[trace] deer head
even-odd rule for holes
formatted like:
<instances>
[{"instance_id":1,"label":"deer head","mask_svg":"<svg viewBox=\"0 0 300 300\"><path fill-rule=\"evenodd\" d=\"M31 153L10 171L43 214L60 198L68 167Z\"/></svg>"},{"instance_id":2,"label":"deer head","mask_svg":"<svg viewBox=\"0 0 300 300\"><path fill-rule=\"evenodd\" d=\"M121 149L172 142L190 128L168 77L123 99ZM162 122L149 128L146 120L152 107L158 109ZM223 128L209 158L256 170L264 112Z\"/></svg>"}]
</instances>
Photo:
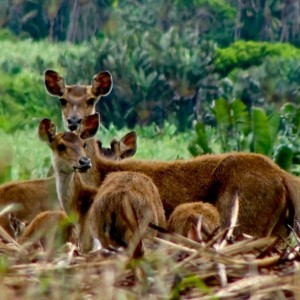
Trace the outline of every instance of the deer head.
<instances>
[{"instance_id":1,"label":"deer head","mask_svg":"<svg viewBox=\"0 0 300 300\"><path fill-rule=\"evenodd\" d=\"M60 74L52 70L46 70L45 75L45 86L47 91L50 95L59 97L62 111L63 120L65 125L69 130L73 131L77 130L83 119L87 116L95 113L96 104L102 96L107 96L111 91L113 83L111 74L107 71L101 72L94 76L91 85L66 85L65 80Z\"/></svg>"},{"instance_id":2,"label":"deer head","mask_svg":"<svg viewBox=\"0 0 300 300\"><path fill-rule=\"evenodd\" d=\"M117 139L113 139L110 144L110 148L104 148L102 147L102 143L99 139L97 142L100 150L101 155L102 155L107 158L114 160L120 160L126 158L131 157L136 153L137 145L137 138L136 133L133 131L128 133L124 136L118 141Z\"/></svg>"},{"instance_id":3,"label":"deer head","mask_svg":"<svg viewBox=\"0 0 300 300\"><path fill-rule=\"evenodd\" d=\"M56 125L49 119L43 119L40 123L38 131L39 138L43 141L47 143L52 150L52 156L53 166L55 170L66 173L70 173L75 171L86 172L91 166L91 160L86 155L85 149L86 145L85 140L94 137L96 134L99 126L100 118L98 113L88 116L82 121L82 125L80 133L70 132L56 133Z\"/></svg>"}]
</instances>

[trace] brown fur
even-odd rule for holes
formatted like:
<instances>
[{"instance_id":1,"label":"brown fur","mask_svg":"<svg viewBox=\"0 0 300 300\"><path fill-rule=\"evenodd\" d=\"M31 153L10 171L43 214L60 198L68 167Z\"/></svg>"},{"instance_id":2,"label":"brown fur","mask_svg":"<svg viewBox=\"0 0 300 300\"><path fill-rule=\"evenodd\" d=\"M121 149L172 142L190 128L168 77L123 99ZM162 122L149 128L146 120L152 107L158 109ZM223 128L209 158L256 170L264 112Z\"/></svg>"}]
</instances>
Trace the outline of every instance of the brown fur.
<instances>
[{"instance_id":1,"label":"brown fur","mask_svg":"<svg viewBox=\"0 0 300 300\"><path fill-rule=\"evenodd\" d=\"M39 136L41 140L48 142L49 146L53 150L52 158L57 184L58 197L62 206L69 215L74 212L78 214L79 234L80 239L82 251L86 251L91 249L91 235L86 220L88 211L98 190L93 186L85 184L82 179L82 175L73 171L77 169L82 172L82 168L90 167L90 161L81 156L81 160L87 164L81 164L80 159L76 167L71 159L73 151L78 153L77 148L84 149L86 144L83 140L79 139L78 135L74 133L68 132L56 134L55 126L49 119L45 119L40 123L39 132ZM126 135L122 142L122 150L118 156L125 157L135 152L136 143L135 135ZM87 117L83 122L87 124L86 129L83 125L83 129L80 134L83 138L88 138L89 130L89 123L95 123L99 125L99 115L95 114ZM95 134L95 130L92 126L92 133ZM164 212L161 206L160 215Z\"/></svg>"},{"instance_id":2,"label":"brown fur","mask_svg":"<svg viewBox=\"0 0 300 300\"><path fill-rule=\"evenodd\" d=\"M71 130L77 130L81 122L84 117L95 113L96 104L102 96L108 95L111 91L113 83L111 74L107 71L96 74L93 78L91 85L67 85L64 78L59 74L52 70L47 70L45 73L45 86L47 91L50 95L59 97L61 104L62 114L65 127Z\"/></svg>"},{"instance_id":3,"label":"brown fur","mask_svg":"<svg viewBox=\"0 0 300 300\"><path fill-rule=\"evenodd\" d=\"M61 211L44 211L46 212L39 213L33 220L25 229L21 236L17 240L20 245L24 244L28 241L30 245L36 246L41 243L42 248L51 248L55 247L53 243L57 243L60 245L68 241L73 241L72 237L73 225L71 221L68 217L65 212Z\"/></svg>"},{"instance_id":4,"label":"brown fur","mask_svg":"<svg viewBox=\"0 0 300 300\"><path fill-rule=\"evenodd\" d=\"M19 240L23 243L27 240L34 240L43 244L46 239L47 234L47 230L51 228L55 231L61 221L66 221L67 217L66 213L61 211L48 211L56 208L52 206L47 206L47 202L40 201L40 205L44 205L38 209L40 210L33 210L37 207L29 207L27 200L27 206L13 215L18 221L26 219L27 220L32 220L22 235ZM106 156L110 159L119 159L128 157L136 152L136 136L134 132L130 132L123 137L120 141L114 140L115 144L122 145L122 151L116 153L114 148L99 148L100 154ZM82 197L79 204L80 207L75 208L76 211L83 211L87 209L84 207L85 201ZM51 178L51 182L54 186L55 192L56 205L58 206L57 195L55 185L55 177ZM13 184L13 190L17 190L18 187L24 188L28 182L28 181L23 184L17 185ZM63 242L68 241L71 235L67 232L66 238L61 241ZM26 192L32 191L32 185L29 184L29 188L26 189ZM23 195L22 199L28 199L29 195L27 193ZM59 236L62 236L60 226L58 229ZM40 190L36 190L37 196L40 195ZM93 189L90 190L92 194ZM44 180L39 180L43 182ZM11 220L9 220L10 224Z\"/></svg>"},{"instance_id":5,"label":"brown fur","mask_svg":"<svg viewBox=\"0 0 300 300\"><path fill-rule=\"evenodd\" d=\"M196 241L200 241L197 232L197 225L201 216L201 236L203 241L207 241L211 236L220 226L220 216L218 211L215 206L209 203L197 202L192 203L185 203L177 206L170 216L167 223L167 229L171 231L192 239Z\"/></svg>"},{"instance_id":6,"label":"brown fur","mask_svg":"<svg viewBox=\"0 0 300 300\"><path fill-rule=\"evenodd\" d=\"M238 194L240 201L239 217L238 222L240 226L236 229L236 233L244 232L256 236L265 236L278 233L277 228L283 233L285 217L290 200L285 181L284 172L270 160L262 155L245 153L230 153L219 155L206 155L185 161L181 160L172 162L144 161L133 160L121 162L111 162L99 157L96 167L102 175L118 171L136 171L145 173L152 178L159 190L166 214L168 217L176 206L183 203L192 202L196 199L202 199L215 205L220 213L221 227L226 228L230 223L230 214L235 195ZM296 188L300 189L300 183Z\"/></svg>"},{"instance_id":7,"label":"brown fur","mask_svg":"<svg viewBox=\"0 0 300 300\"><path fill-rule=\"evenodd\" d=\"M268 158L262 155L250 153L228 153L219 155L205 155L188 160L179 160L171 162L139 160L110 161L100 156L93 158L95 168L91 168L91 172L100 177L100 184L109 173L123 171L141 172L152 178L159 191L167 218L179 204L192 202L196 199L201 199L205 202L210 202L216 206L220 214L221 228L226 228L230 223L230 215L235 197L239 196L239 205L238 226L234 233L245 233L259 237L282 234L287 236L287 231L285 227L285 222L294 219L294 228L298 231L298 222L300 214L299 198L300 192L300 182L298 178L289 174L280 168ZM68 153L69 163L73 160L73 165L77 165L80 158L87 155L85 149L76 145L67 145L74 148Z\"/></svg>"},{"instance_id":8,"label":"brown fur","mask_svg":"<svg viewBox=\"0 0 300 300\"><path fill-rule=\"evenodd\" d=\"M102 96L106 96L110 93L112 86L112 79L109 72L101 72L95 75L91 85L66 85L63 77L56 72L48 69L45 73L45 86L48 93L61 99L67 103L61 106L64 123L68 126L68 119L75 118L80 126L80 120L95 112L96 104ZM59 208L57 198L54 175L44 179L21 181L17 181L0 185L0 209L12 203L17 204L16 209L13 213L13 216L23 222L28 223L40 212ZM115 147L107 148L103 148L99 140L100 154L108 155L108 158L116 159L120 158L120 148L124 147L123 139L136 138L135 133L130 133L119 142L115 140L111 143ZM13 236L14 233L11 227L7 214L0 217L0 223L7 232ZM95 175L91 178L90 173L86 173L84 179L97 186L99 181ZM98 146L93 144L93 148L88 147L88 152L91 157L98 151ZM123 151L122 156L127 157L132 155L136 152L130 153Z\"/></svg>"},{"instance_id":9,"label":"brown fur","mask_svg":"<svg viewBox=\"0 0 300 300\"><path fill-rule=\"evenodd\" d=\"M127 247L135 234L139 233L143 237L145 233L140 231L142 222L146 222L144 229L147 229L147 224L150 222L165 228L165 215L158 191L151 178L141 173L129 172L117 172L108 175L103 182L99 189L89 212L88 221L91 225L91 229L93 237L100 240L101 244L104 248L109 248ZM140 241L137 248L134 252L134 257L138 257L142 255L143 251L143 247ZM156 235L156 231L151 230L148 234ZM132 214L131 210L126 201L128 201L130 206L134 209Z\"/></svg>"}]
</instances>

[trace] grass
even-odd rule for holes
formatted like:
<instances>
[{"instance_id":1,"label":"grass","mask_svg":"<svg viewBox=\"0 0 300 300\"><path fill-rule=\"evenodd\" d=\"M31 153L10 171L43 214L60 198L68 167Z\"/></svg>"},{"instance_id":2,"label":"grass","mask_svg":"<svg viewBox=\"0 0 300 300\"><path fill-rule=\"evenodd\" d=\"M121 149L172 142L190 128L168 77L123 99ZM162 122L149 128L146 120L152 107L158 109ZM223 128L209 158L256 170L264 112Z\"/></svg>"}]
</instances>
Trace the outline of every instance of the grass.
<instances>
[{"instance_id":1,"label":"grass","mask_svg":"<svg viewBox=\"0 0 300 300\"><path fill-rule=\"evenodd\" d=\"M45 144L40 141L37 136L37 130L24 129L24 130L19 129L12 134L7 134L0 131L0 137L1 141L0 150L0 176L1 182L14 180L38 178L45 177L48 171L51 162L50 158L51 152ZM176 133L176 129L171 125L167 124L162 131L154 126L149 126L145 128L138 127L134 130L137 132L138 139L137 143L138 147L135 158L148 159L173 160L180 158L186 158L191 157L187 148L190 137L189 132L181 133ZM102 140L104 147L109 147L110 140L115 137L119 139L129 131L129 129L118 130L112 126L108 129L102 127L99 131L98 138Z\"/></svg>"}]
</instances>

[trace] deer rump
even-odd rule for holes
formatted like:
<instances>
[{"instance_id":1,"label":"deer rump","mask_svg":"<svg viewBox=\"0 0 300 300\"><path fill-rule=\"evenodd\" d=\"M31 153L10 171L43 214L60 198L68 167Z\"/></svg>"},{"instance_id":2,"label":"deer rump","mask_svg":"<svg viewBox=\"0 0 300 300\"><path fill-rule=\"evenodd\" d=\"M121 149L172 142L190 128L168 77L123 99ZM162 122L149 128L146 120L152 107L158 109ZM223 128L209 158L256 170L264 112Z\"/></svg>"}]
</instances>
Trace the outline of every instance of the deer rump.
<instances>
[{"instance_id":1,"label":"deer rump","mask_svg":"<svg viewBox=\"0 0 300 300\"><path fill-rule=\"evenodd\" d=\"M144 251L143 239L147 236L154 236L158 233L150 229L147 224L152 223L164 227L165 225L165 216L163 208L157 188L149 177L143 174L134 172L116 172L110 174L106 177L94 199L89 212L88 220L93 238L98 239L103 247L108 249L121 247L128 248L132 248L132 253L133 257L138 257L142 255Z\"/></svg>"},{"instance_id":2,"label":"deer rump","mask_svg":"<svg viewBox=\"0 0 300 300\"><path fill-rule=\"evenodd\" d=\"M220 213L221 218L221 228L227 228L230 224L232 209L234 205L235 197L238 196L239 206L237 226L234 232L237 234L246 233L255 236L261 237L273 235L277 235L285 237L289 234L291 226L293 228L293 220L297 218L297 211L299 211L300 182L298 178L287 173L266 157L257 154L237 153L232 153L227 155L219 164L213 174L211 188L211 195L215 196L215 205Z\"/></svg>"}]
</instances>

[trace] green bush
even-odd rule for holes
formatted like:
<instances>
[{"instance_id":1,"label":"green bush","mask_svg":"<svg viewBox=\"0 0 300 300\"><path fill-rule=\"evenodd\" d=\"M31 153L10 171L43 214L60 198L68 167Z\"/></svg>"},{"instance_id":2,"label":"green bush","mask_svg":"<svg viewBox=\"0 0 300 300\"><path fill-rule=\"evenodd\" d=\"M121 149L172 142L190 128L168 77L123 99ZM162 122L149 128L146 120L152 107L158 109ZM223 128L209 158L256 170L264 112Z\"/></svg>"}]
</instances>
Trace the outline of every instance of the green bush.
<instances>
[{"instance_id":1,"label":"green bush","mask_svg":"<svg viewBox=\"0 0 300 300\"><path fill-rule=\"evenodd\" d=\"M226 48L219 48L217 51L217 57L215 63L216 71L225 77L234 69L245 69L254 66L262 64L267 57L279 57L283 59L289 60L300 59L300 50L293 46L289 44L277 43L261 42L249 41L244 41L240 40L232 44Z\"/></svg>"},{"instance_id":2,"label":"green bush","mask_svg":"<svg viewBox=\"0 0 300 300\"><path fill-rule=\"evenodd\" d=\"M292 170L296 173L299 173L300 159L300 146L299 142L300 122L300 107L290 103L284 105L279 112L275 111L268 113L261 108L253 107L249 110L243 102L237 99L230 101L223 99L217 99L211 109L211 113L214 119L214 125L209 125L199 121L194 124L193 136L188 147L191 154L195 156L207 153L221 153L233 151L239 151L260 153L271 157L278 165L287 170Z\"/></svg>"}]
</instances>

